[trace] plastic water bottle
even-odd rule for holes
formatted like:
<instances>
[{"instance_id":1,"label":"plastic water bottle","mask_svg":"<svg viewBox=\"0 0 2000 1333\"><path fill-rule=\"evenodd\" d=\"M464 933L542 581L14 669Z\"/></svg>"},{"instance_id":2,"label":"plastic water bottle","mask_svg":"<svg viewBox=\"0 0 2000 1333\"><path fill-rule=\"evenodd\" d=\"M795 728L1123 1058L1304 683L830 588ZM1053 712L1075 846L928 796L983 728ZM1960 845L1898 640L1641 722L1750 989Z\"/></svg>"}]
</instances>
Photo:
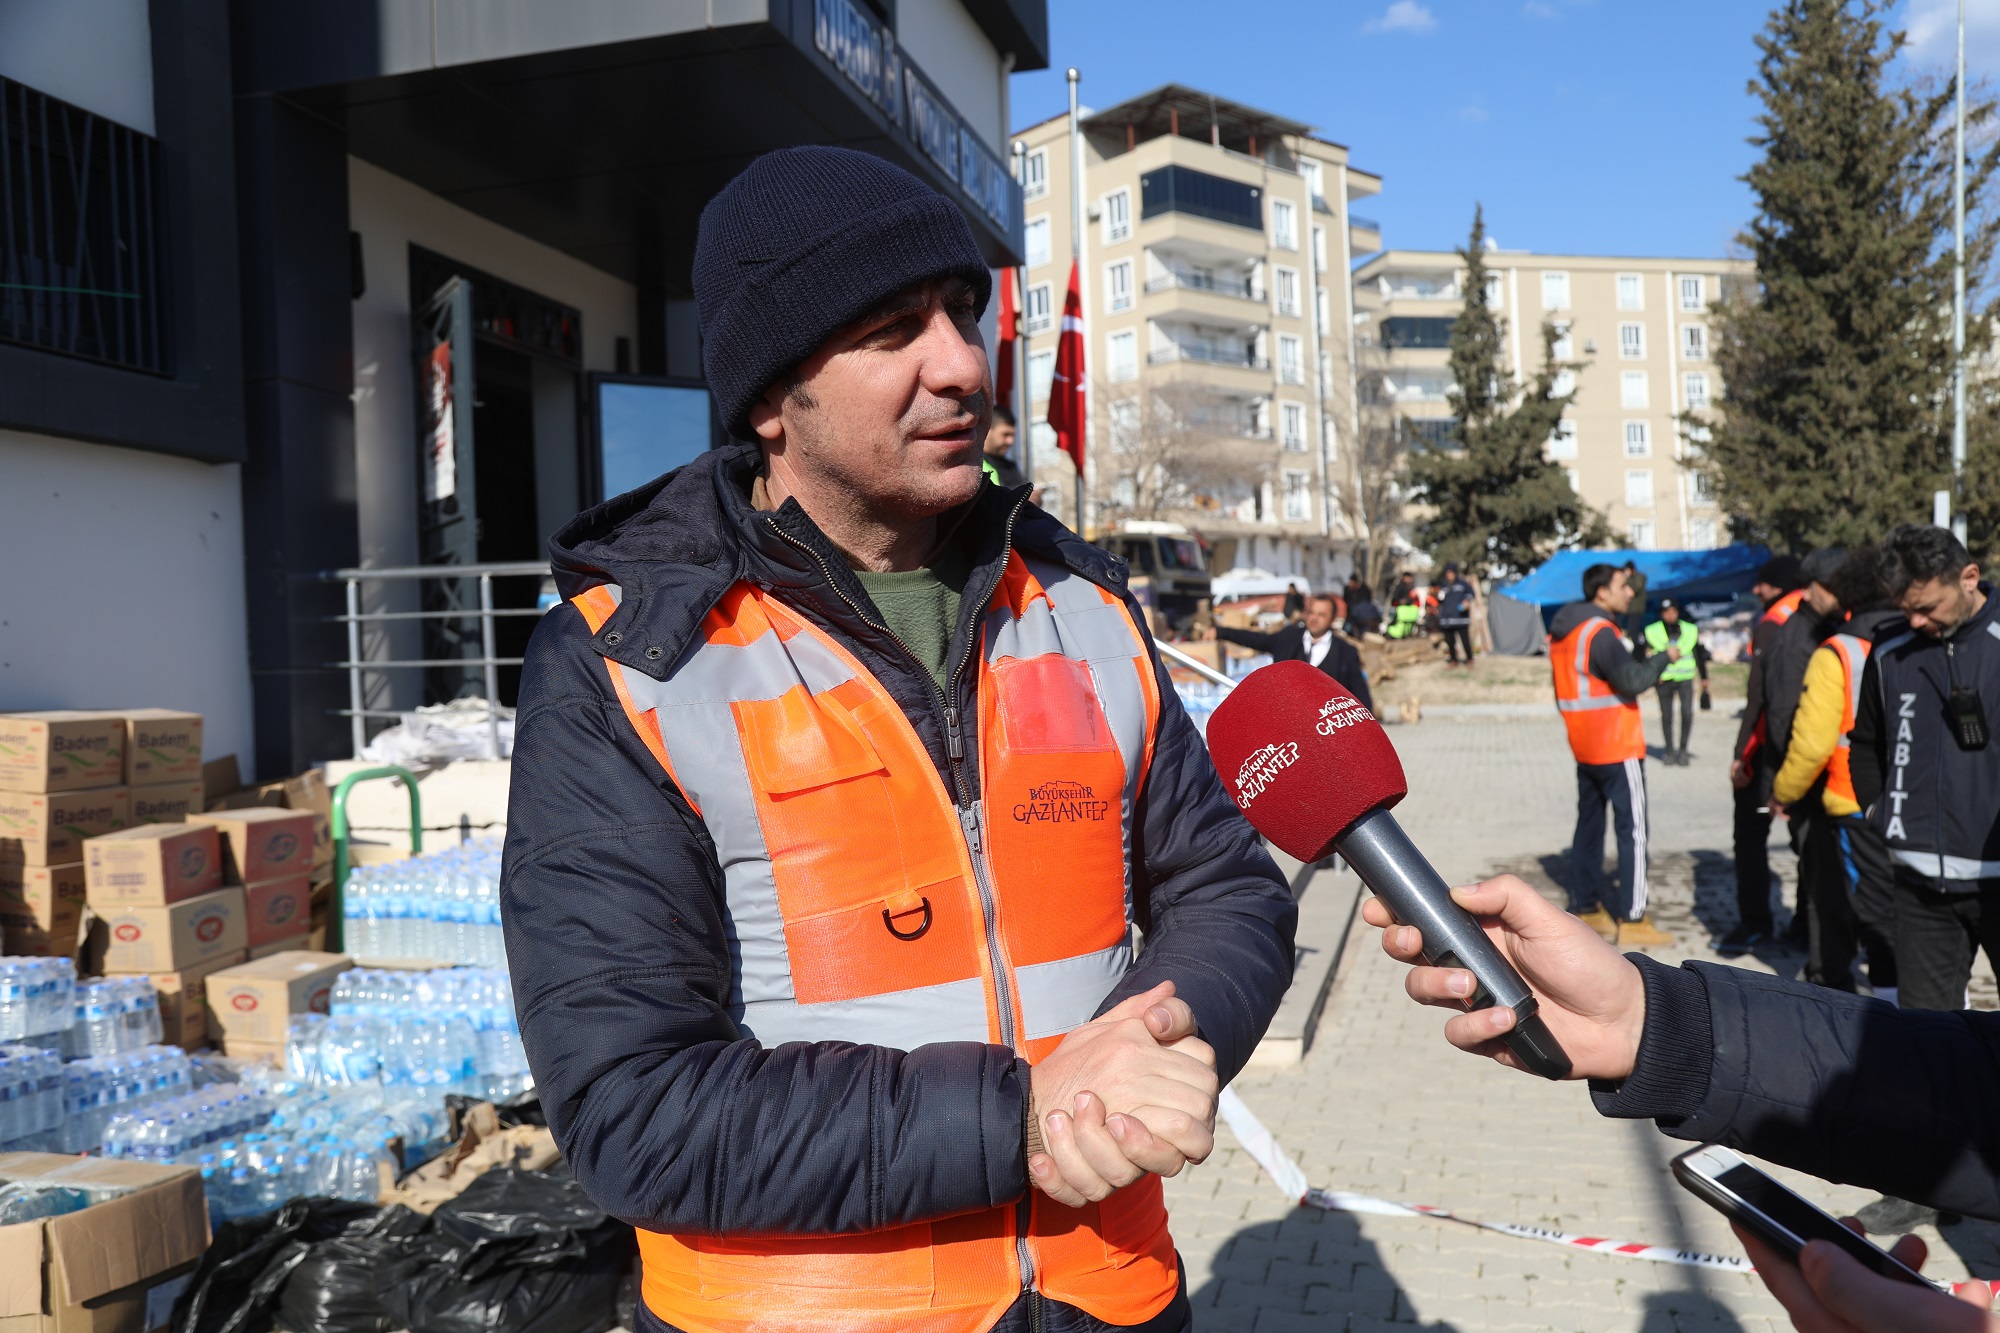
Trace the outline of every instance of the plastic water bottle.
<instances>
[{"instance_id":1,"label":"plastic water bottle","mask_svg":"<svg viewBox=\"0 0 2000 1333\"><path fill-rule=\"evenodd\" d=\"M21 964L24 960L12 957L0 957L0 1042L16 1043L27 1035L27 984Z\"/></svg>"}]
</instances>

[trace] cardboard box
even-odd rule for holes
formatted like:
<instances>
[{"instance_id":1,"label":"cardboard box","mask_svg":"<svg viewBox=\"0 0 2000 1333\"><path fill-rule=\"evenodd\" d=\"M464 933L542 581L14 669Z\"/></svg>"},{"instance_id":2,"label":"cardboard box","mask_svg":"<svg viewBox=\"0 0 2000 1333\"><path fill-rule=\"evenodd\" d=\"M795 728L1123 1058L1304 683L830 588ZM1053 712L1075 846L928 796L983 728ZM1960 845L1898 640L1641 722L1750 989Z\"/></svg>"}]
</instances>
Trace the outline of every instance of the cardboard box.
<instances>
[{"instance_id":1,"label":"cardboard box","mask_svg":"<svg viewBox=\"0 0 2000 1333\"><path fill-rule=\"evenodd\" d=\"M247 886L273 880L308 875L312 867L314 830L311 812L261 806L191 815L188 822L214 825L221 837L225 881Z\"/></svg>"},{"instance_id":2,"label":"cardboard box","mask_svg":"<svg viewBox=\"0 0 2000 1333\"><path fill-rule=\"evenodd\" d=\"M129 789L122 785L55 793L0 791L0 864L12 862L43 866L81 861L83 839L126 828L131 822Z\"/></svg>"},{"instance_id":3,"label":"cardboard box","mask_svg":"<svg viewBox=\"0 0 2000 1333\"><path fill-rule=\"evenodd\" d=\"M222 1034L218 1039L224 1054L230 1058L263 1064L282 1069L286 1064L286 1044L282 1042L275 1043L253 1042ZM4 1325L0 1325L0 1333L5 1333Z\"/></svg>"},{"instance_id":4,"label":"cardboard box","mask_svg":"<svg viewBox=\"0 0 2000 1333\"><path fill-rule=\"evenodd\" d=\"M334 978L353 965L348 955L287 950L212 974L207 983L212 1020L226 1035L231 1055L239 1042L282 1046L292 1017L308 1013L327 1014Z\"/></svg>"},{"instance_id":5,"label":"cardboard box","mask_svg":"<svg viewBox=\"0 0 2000 1333\"><path fill-rule=\"evenodd\" d=\"M260 946L251 946L248 955L249 960L254 961L285 952L299 952L320 951L314 941L324 944L324 936L308 932L277 939Z\"/></svg>"},{"instance_id":6,"label":"cardboard box","mask_svg":"<svg viewBox=\"0 0 2000 1333\"><path fill-rule=\"evenodd\" d=\"M75 955L85 898L85 874L81 862L62 866L0 866L0 953L53 957Z\"/></svg>"},{"instance_id":7,"label":"cardboard box","mask_svg":"<svg viewBox=\"0 0 2000 1333\"><path fill-rule=\"evenodd\" d=\"M181 971L151 974L150 978L158 994L165 1042L190 1051L206 1045L210 1038L205 985L207 977L217 971L244 961L241 954L230 954Z\"/></svg>"},{"instance_id":8,"label":"cardboard box","mask_svg":"<svg viewBox=\"0 0 2000 1333\"><path fill-rule=\"evenodd\" d=\"M108 1159L21 1152L0 1154L0 1179L42 1178L55 1171L74 1183L125 1187L130 1191L73 1213L0 1227L0 1333L142 1333L165 1322L173 1300L161 1290L191 1268L209 1244L208 1215L199 1175L194 1168Z\"/></svg>"},{"instance_id":9,"label":"cardboard box","mask_svg":"<svg viewBox=\"0 0 2000 1333\"><path fill-rule=\"evenodd\" d=\"M84 856L88 900L101 912L108 915L113 907L130 904L162 906L213 891L223 885L219 832L213 826L179 823L142 824L85 841Z\"/></svg>"},{"instance_id":10,"label":"cardboard box","mask_svg":"<svg viewBox=\"0 0 2000 1333\"><path fill-rule=\"evenodd\" d=\"M124 782L125 722L116 714L55 710L51 711L0 714L0 788L19 791L56 792L118 785Z\"/></svg>"},{"instance_id":11,"label":"cardboard box","mask_svg":"<svg viewBox=\"0 0 2000 1333\"><path fill-rule=\"evenodd\" d=\"M247 944L254 952L276 941L303 935L311 929L311 880L302 873L296 876L245 886L247 916Z\"/></svg>"},{"instance_id":12,"label":"cardboard box","mask_svg":"<svg viewBox=\"0 0 2000 1333\"><path fill-rule=\"evenodd\" d=\"M182 781L198 783L202 780L203 714L159 708L117 709L125 723L126 781L131 785L152 785Z\"/></svg>"},{"instance_id":13,"label":"cardboard box","mask_svg":"<svg viewBox=\"0 0 2000 1333\"><path fill-rule=\"evenodd\" d=\"M201 770L205 801L204 809L220 808L220 802L227 796L243 787L237 756L232 753L204 763Z\"/></svg>"},{"instance_id":14,"label":"cardboard box","mask_svg":"<svg viewBox=\"0 0 2000 1333\"><path fill-rule=\"evenodd\" d=\"M131 819L134 824L153 823L183 823L204 810L203 786L198 780L131 787Z\"/></svg>"},{"instance_id":15,"label":"cardboard box","mask_svg":"<svg viewBox=\"0 0 2000 1333\"><path fill-rule=\"evenodd\" d=\"M229 887L164 906L134 905L93 906L108 922L108 940L103 966L107 973L140 974L180 971L221 956L246 951L246 912L242 888Z\"/></svg>"},{"instance_id":16,"label":"cardboard box","mask_svg":"<svg viewBox=\"0 0 2000 1333\"><path fill-rule=\"evenodd\" d=\"M219 797L212 796L207 807L210 811L233 810L265 806L309 812L314 818L313 864L322 868L331 866L332 848L330 828L331 814L331 794L319 770L308 770L303 773L277 781L231 791Z\"/></svg>"}]
</instances>

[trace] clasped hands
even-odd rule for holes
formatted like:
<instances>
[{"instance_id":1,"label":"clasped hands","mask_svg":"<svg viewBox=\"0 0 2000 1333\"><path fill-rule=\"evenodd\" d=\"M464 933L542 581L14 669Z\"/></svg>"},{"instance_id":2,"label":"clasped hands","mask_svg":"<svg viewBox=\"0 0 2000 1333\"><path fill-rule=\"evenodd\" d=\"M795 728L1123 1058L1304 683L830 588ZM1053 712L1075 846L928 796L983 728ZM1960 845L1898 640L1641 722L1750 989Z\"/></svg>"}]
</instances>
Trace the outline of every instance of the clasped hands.
<instances>
[{"instance_id":1,"label":"clasped hands","mask_svg":"<svg viewBox=\"0 0 2000 1333\"><path fill-rule=\"evenodd\" d=\"M1187 1162L1203 1162L1212 1151L1218 1082L1213 1050L1197 1037L1193 1013L1169 980L1067 1033L1057 1049L1032 1068L1030 1082L1031 1113L1040 1125L1043 1151L1030 1153L1026 1164L1032 1183L1056 1201L1074 1208L1103 1198L1147 1173L1174 1177Z\"/></svg>"}]
</instances>

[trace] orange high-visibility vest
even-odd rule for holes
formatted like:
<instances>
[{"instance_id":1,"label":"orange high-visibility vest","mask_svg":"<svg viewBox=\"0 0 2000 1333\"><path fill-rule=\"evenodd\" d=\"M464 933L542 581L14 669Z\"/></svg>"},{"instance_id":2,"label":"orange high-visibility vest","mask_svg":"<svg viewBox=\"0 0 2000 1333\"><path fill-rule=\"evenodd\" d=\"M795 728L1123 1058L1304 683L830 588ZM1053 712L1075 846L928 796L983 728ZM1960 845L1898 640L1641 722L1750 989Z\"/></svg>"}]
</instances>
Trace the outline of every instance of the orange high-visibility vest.
<instances>
[{"instance_id":1,"label":"orange high-visibility vest","mask_svg":"<svg viewBox=\"0 0 2000 1333\"><path fill-rule=\"evenodd\" d=\"M1646 746L1638 702L1617 694L1609 684L1589 674L1589 655L1592 642L1599 632L1619 633L1614 623L1599 613L1590 617L1559 640L1551 640L1549 648L1557 705L1565 723L1573 754L1578 763L1596 765L1618 763L1645 756Z\"/></svg>"},{"instance_id":2,"label":"orange high-visibility vest","mask_svg":"<svg viewBox=\"0 0 2000 1333\"><path fill-rule=\"evenodd\" d=\"M1844 633L1831 636L1823 646L1832 649L1840 661L1844 677L1843 712L1838 742L1826 768L1826 792L1845 800L1850 808L1859 809L1851 774L1851 732L1856 724L1863 669L1872 645L1869 641Z\"/></svg>"},{"instance_id":3,"label":"orange high-visibility vest","mask_svg":"<svg viewBox=\"0 0 2000 1333\"><path fill-rule=\"evenodd\" d=\"M1763 613L1760 619L1782 626L1797 612L1806 595L1806 589L1799 589L1784 594L1770 605ZM1746 647L1746 655L1755 649Z\"/></svg>"},{"instance_id":4,"label":"orange high-visibility vest","mask_svg":"<svg viewBox=\"0 0 2000 1333\"><path fill-rule=\"evenodd\" d=\"M1092 1015L1131 965L1134 919L1127 847L1160 709L1157 681L1142 636L1119 599L1073 574L1013 553L982 622L978 671L980 789L973 805L957 806L903 709L848 649L770 594L743 582L733 585L704 619L700 637L662 682L606 659L614 686L635 729L708 828L723 864L732 973L728 1009L742 1031L763 1045L830 1039L906 1049L950 1040L1008 1045L1035 1062ZM858 1235L702 1236L639 1231L645 1303L660 1319L691 1333L807 1328L859 1333L984 1333L1028 1289L1114 1324L1141 1324L1172 1302L1179 1278L1158 1176L1146 1176L1100 1203L1068 1210L1031 1187L1030 1201ZM616 608L619 590L601 586L574 599L595 632Z\"/></svg>"}]
</instances>

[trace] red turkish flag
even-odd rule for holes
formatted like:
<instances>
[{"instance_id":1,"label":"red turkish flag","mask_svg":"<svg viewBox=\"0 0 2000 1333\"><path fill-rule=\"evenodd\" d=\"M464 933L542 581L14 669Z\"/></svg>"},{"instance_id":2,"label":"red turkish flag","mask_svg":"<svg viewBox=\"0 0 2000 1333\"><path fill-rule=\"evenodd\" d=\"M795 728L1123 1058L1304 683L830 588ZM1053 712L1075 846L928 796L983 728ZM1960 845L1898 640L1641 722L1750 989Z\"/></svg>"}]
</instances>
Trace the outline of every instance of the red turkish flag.
<instances>
[{"instance_id":1,"label":"red turkish flag","mask_svg":"<svg viewBox=\"0 0 2000 1333\"><path fill-rule=\"evenodd\" d=\"M1073 262L1063 314L1047 409L1047 422L1057 435L1058 446L1071 457L1079 474L1083 471L1085 449L1086 389L1085 341L1078 266Z\"/></svg>"},{"instance_id":2,"label":"red turkish flag","mask_svg":"<svg viewBox=\"0 0 2000 1333\"><path fill-rule=\"evenodd\" d=\"M1019 269L1007 268L999 271L1000 299L996 321L997 327L996 363L993 368L995 388L995 405L1011 407L1019 325L1019 305L1016 294Z\"/></svg>"}]
</instances>

